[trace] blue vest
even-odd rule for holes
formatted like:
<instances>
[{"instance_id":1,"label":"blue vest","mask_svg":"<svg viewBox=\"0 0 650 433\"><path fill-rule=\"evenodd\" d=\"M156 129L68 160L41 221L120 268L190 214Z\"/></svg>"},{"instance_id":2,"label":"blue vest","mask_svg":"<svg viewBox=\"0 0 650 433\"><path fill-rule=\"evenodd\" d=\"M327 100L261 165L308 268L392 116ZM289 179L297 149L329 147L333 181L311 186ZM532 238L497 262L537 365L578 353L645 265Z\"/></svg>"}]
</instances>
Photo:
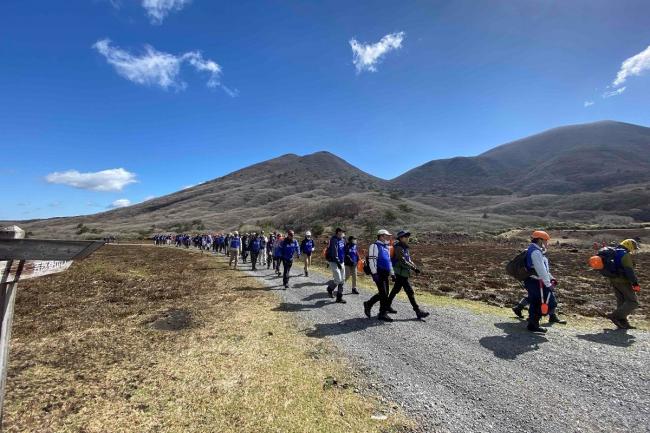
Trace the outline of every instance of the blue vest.
<instances>
[{"instance_id":1,"label":"blue vest","mask_svg":"<svg viewBox=\"0 0 650 433\"><path fill-rule=\"evenodd\" d=\"M352 262L352 264L356 265L358 261L359 257L358 256L358 248L356 244L347 244L347 254Z\"/></svg>"},{"instance_id":2,"label":"blue vest","mask_svg":"<svg viewBox=\"0 0 650 433\"><path fill-rule=\"evenodd\" d=\"M314 248L314 243L313 239L305 239L303 243L302 253L309 254L313 252Z\"/></svg>"},{"instance_id":3,"label":"blue vest","mask_svg":"<svg viewBox=\"0 0 650 433\"><path fill-rule=\"evenodd\" d=\"M252 240L250 244L250 250L255 253L257 253L260 251L261 247L260 239L258 238L256 238Z\"/></svg>"},{"instance_id":4,"label":"blue vest","mask_svg":"<svg viewBox=\"0 0 650 433\"><path fill-rule=\"evenodd\" d=\"M375 242L378 248L377 269L389 272L391 268L391 262L389 249L388 245L385 244L379 241Z\"/></svg>"},{"instance_id":5,"label":"blue vest","mask_svg":"<svg viewBox=\"0 0 650 433\"><path fill-rule=\"evenodd\" d=\"M236 249L240 247L241 245L241 241L239 237L232 237L230 241L230 248Z\"/></svg>"}]
</instances>

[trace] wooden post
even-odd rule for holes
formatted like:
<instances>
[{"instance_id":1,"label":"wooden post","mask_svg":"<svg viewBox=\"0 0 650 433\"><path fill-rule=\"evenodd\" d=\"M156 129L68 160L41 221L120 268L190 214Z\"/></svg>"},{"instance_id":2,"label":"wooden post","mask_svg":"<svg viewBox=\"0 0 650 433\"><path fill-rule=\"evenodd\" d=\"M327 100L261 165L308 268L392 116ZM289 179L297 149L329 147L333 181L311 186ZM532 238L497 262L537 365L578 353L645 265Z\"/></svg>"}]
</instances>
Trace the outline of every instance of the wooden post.
<instances>
[{"instance_id":1,"label":"wooden post","mask_svg":"<svg viewBox=\"0 0 650 433\"><path fill-rule=\"evenodd\" d=\"M8 282L12 263L8 262L0 280L0 306L1 310L0 333L0 417L0 432L2 429L2 424L8 359L13 316L17 283L24 265L24 260L20 260L13 281ZM21 239L25 237L25 232L17 226L12 226L0 229L0 239Z\"/></svg>"}]
</instances>

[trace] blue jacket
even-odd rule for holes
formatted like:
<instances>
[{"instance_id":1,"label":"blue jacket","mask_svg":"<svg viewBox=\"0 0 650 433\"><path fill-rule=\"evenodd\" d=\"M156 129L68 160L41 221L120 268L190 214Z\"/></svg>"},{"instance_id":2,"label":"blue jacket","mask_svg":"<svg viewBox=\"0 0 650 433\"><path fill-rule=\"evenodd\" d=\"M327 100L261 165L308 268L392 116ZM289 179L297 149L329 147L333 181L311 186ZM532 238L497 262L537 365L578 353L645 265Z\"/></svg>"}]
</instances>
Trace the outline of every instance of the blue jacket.
<instances>
[{"instance_id":1,"label":"blue jacket","mask_svg":"<svg viewBox=\"0 0 650 433\"><path fill-rule=\"evenodd\" d=\"M230 240L230 248L236 249L240 248L241 244L241 239L238 237L232 237Z\"/></svg>"},{"instance_id":2,"label":"blue jacket","mask_svg":"<svg viewBox=\"0 0 650 433\"><path fill-rule=\"evenodd\" d=\"M315 247L315 243L313 239L308 239L306 238L302 240L301 245L301 249L302 253L309 255L310 254L314 251Z\"/></svg>"},{"instance_id":3,"label":"blue jacket","mask_svg":"<svg viewBox=\"0 0 650 433\"><path fill-rule=\"evenodd\" d=\"M345 264L348 265L355 265L357 264L359 259L358 252L358 248L357 244L347 243L345 247Z\"/></svg>"},{"instance_id":4,"label":"blue jacket","mask_svg":"<svg viewBox=\"0 0 650 433\"><path fill-rule=\"evenodd\" d=\"M284 239L281 244L281 257L285 260L293 260L294 255L300 256L300 250L298 242L295 239L290 241L288 239Z\"/></svg>"},{"instance_id":5,"label":"blue jacket","mask_svg":"<svg viewBox=\"0 0 650 433\"><path fill-rule=\"evenodd\" d=\"M260 251L261 247L261 245L260 238L255 238L250 241L250 251L254 253L258 253Z\"/></svg>"},{"instance_id":6,"label":"blue jacket","mask_svg":"<svg viewBox=\"0 0 650 433\"><path fill-rule=\"evenodd\" d=\"M326 256L327 261L332 262L339 263L343 264L345 257L345 239L340 239L333 235L329 242L328 248Z\"/></svg>"}]
</instances>

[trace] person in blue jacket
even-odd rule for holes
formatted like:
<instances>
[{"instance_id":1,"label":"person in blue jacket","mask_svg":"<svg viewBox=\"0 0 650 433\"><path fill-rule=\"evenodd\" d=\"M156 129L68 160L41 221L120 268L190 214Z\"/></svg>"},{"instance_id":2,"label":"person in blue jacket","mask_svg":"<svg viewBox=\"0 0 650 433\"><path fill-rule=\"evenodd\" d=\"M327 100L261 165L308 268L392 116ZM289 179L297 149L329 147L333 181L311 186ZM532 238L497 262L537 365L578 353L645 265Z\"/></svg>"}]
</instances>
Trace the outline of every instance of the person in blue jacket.
<instances>
[{"instance_id":1,"label":"person in blue jacket","mask_svg":"<svg viewBox=\"0 0 650 433\"><path fill-rule=\"evenodd\" d=\"M283 281L284 289L287 289L290 276L290 271L293 263L293 259L296 254L299 259L300 257L300 248L297 240L294 239L294 234L293 230L288 230L286 238L281 242L281 256L283 267Z\"/></svg>"},{"instance_id":2,"label":"person in blue jacket","mask_svg":"<svg viewBox=\"0 0 650 433\"><path fill-rule=\"evenodd\" d=\"M279 233L277 233L273 249L273 266L277 276L281 276L280 267L282 254L281 250L282 240L282 235Z\"/></svg>"},{"instance_id":3,"label":"person in blue jacket","mask_svg":"<svg viewBox=\"0 0 650 433\"><path fill-rule=\"evenodd\" d=\"M390 255L389 243L391 234L386 229L380 229L377 234L377 241L369 246L368 257L368 264L372 278L378 288L378 293L373 296L367 301L363 303L364 311L365 315L370 319L372 307L375 303L380 302L380 309L377 318L382 321L393 322L393 319L388 315L389 309L388 299L389 293L389 277L394 283L395 279L395 275Z\"/></svg>"},{"instance_id":4,"label":"person in blue jacket","mask_svg":"<svg viewBox=\"0 0 650 433\"><path fill-rule=\"evenodd\" d=\"M347 303L343 298L343 291L345 279L345 270L344 266L345 254L345 234L342 228L336 228L334 236L330 239L326 254L326 259L332 272L333 279L328 283L327 290L330 297L333 297L334 288L338 287L336 298L336 303Z\"/></svg>"},{"instance_id":5,"label":"person in blue jacket","mask_svg":"<svg viewBox=\"0 0 650 433\"><path fill-rule=\"evenodd\" d=\"M359 255L358 251L357 240L354 236L350 236L345 246L345 255L344 259L345 269L345 282L351 277L352 289L352 294L358 295L359 293L357 289L357 266L359 259Z\"/></svg>"},{"instance_id":6,"label":"person in blue jacket","mask_svg":"<svg viewBox=\"0 0 650 433\"><path fill-rule=\"evenodd\" d=\"M237 269L239 256L241 247L241 237L240 239L239 234L236 230L231 238L230 236L229 245L229 256L230 258L229 263L229 267L233 266L234 262L234 269Z\"/></svg>"},{"instance_id":7,"label":"person in blue jacket","mask_svg":"<svg viewBox=\"0 0 650 433\"><path fill-rule=\"evenodd\" d=\"M310 231L306 231L305 236L300 245L300 250L303 255L304 259L304 273L305 277L309 276L309 268L311 265L311 257L313 252L315 248L315 243L313 239L312 240L312 235Z\"/></svg>"},{"instance_id":8,"label":"person in blue jacket","mask_svg":"<svg viewBox=\"0 0 650 433\"><path fill-rule=\"evenodd\" d=\"M254 233L251 238L249 245L251 260L252 269L253 271L257 270L258 257L262 248L260 236L256 233Z\"/></svg>"}]
</instances>

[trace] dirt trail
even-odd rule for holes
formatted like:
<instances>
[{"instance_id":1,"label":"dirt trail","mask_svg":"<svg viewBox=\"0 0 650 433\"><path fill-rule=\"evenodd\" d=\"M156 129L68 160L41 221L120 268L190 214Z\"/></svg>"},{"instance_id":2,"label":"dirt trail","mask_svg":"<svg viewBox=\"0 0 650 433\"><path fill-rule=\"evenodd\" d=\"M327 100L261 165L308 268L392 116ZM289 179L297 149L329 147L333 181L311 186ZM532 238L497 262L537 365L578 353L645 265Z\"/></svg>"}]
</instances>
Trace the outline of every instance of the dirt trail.
<instances>
[{"instance_id":1,"label":"dirt trail","mask_svg":"<svg viewBox=\"0 0 650 433\"><path fill-rule=\"evenodd\" d=\"M364 317L361 302L369 297L369 293L345 296L347 305L334 304L325 292L326 276L313 272L309 279L298 275L301 269L297 262L289 290L282 290L281 279L266 269L252 273L248 264L242 270L258 278L271 290L275 290L281 301L277 308L295 316L305 323L305 333L314 338L330 338L368 373L379 390L400 403L422 424L425 431L466 433L473 432L650 432L650 374L646 368L650 363L650 335L645 331L580 330L555 326L544 336L529 334L520 322L486 314L478 315L461 308L443 307L428 308L434 313L427 322L415 321L410 305L397 301L396 322L388 324Z\"/></svg>"}]
</instances>

